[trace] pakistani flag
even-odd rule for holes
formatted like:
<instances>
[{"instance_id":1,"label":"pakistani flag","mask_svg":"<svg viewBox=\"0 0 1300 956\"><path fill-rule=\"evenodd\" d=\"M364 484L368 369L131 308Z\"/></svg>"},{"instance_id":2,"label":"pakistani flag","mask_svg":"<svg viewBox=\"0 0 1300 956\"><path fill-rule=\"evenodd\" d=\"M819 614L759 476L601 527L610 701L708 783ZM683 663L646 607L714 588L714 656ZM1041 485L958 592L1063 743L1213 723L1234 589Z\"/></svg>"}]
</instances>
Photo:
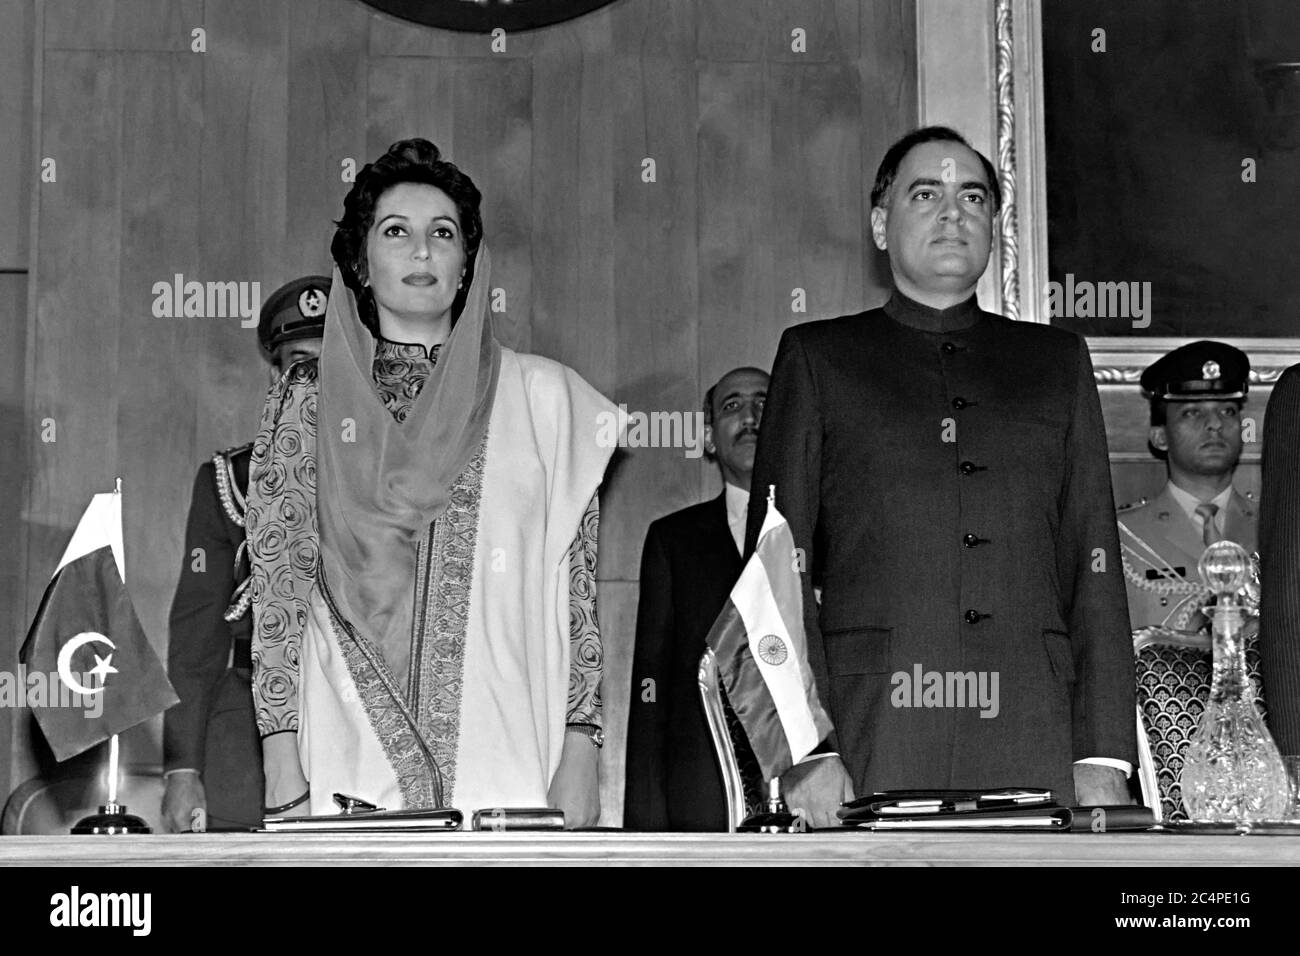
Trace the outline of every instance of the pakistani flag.
<instances>
[{"instance_id":1,"label":"pakistani flag","mask_svg":"<svg viewBox=\"0 0 1300 956\"><path fill-rule=\"evenodd\" d=\"M162 665L143 632L124 583L120 492L96 494L84 514L46 590L19 656L30 682L39 677L51 688L45 699L29 703L57 759L63 761L159 713L179 701Z\"/></svg>"},{"instance_id":2,"label":"pakistani flag","mask_svg":"<svg viewBox=\"0 0 1300 956\"><path fill-rule=\"evenodd\" d=\"M755 552L745 566L707 640L716 657L721 681L731 705L744 728L766 780L776 777L809 754L829 733L832 723L820 703L807 657L800 575L792 532L769 494L766 515Z\"/></svg>"}]
</instances>

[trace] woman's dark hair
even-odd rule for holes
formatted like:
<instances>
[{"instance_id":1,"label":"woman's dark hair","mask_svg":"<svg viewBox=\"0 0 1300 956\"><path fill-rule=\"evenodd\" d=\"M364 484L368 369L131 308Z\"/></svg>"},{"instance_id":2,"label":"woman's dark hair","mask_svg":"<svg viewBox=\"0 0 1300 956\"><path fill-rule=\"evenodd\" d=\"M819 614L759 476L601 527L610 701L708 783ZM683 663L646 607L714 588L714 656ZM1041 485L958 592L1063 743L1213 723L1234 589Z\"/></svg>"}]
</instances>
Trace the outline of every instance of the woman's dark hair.
<instances>
[{"instance_id":1,"label":"woman's dark hair","mask_svg":"<svg viewBox=\"0 0 1300 956\"><path fill-rule=\"evenodd\" d=\"M481 194L470 178L451 162L443 160L437 146L421 137L396 142L378 159L362 168L344 201L344 215L336 224L337 228L331 243L331 253L345 283L356 296L361 319L372 334L379 335L378 314L371 289L365 283L368 278L366 240L379 199L389 188L402 183L419 183L434 186L443 191L456 206L466 253L465 280L452 305L453 322L460 316L472 278L476 256L482 237Z\"/></svg>"}]
</instances>

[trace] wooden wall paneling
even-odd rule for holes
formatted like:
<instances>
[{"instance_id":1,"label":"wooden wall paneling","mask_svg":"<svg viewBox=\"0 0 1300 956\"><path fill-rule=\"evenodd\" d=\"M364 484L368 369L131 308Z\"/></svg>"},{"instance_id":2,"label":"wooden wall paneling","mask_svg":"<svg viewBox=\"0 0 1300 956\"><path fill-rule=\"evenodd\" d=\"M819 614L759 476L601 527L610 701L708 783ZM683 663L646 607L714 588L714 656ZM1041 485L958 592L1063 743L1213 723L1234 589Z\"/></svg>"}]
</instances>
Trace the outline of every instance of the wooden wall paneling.
<instances>
[{"instance_id":1,"label":"wooden wall paneling","mask_svg":"<svg viewBox=\"0 0 1300 956\"><path fill-rule=\"evenodd\" d=\"M28 269L29 201L34 179L32 168L32 112L35 22L34 0L0 0L0 22L7 26L0 36L0 128L7 132L0 140L0 169L6 172L0 179L0 223L6 224L0 231L0 270L23 270ZM25 306L19 314L25 324Z\"/></svg>"},{"instance_id":2,"label":"wooden wall paneling","mask_svg":"<svg viewBox=\"0 0 1300 956\"><path fill-rule=\"evenodd\" d=\"M892 286L887 257L875 248L870 235L870 191L878 165L889 145L918 124L916 0L875 0L860 6L860 37L861 55L858 61L862 163L861 172L864 234L861 245L863 263L864 297L868 306L880 305L888 298Z\"/></svg>"},{"instance_id":3,"label":"wooden wall paneling","mask_svg":"<svg viewBox=\"0 0 1300 956\"><path fill-rule=\"evenodd\" d=\"M447 71L451 79L456 149L449 157L470 176L481 191L484 235L491 251L493 288L492 315L495 334L504 346L527 352L531 348L532 138L532 88L531 61L525 59L503 58L438 61L438 69Z\"/></svg>"},{"instance_id":4,"label":"wooden wall paneling","mask_svg":"<svg viewBox=\"0 0 1300 956\"><path fill-rule=\"evenodd\" d=\"M857 0L764 0L765 43L768 60L800 63L836 61L850 63L859 57L859 26L860 8L866 5ZM797 48L793 31L797 28L804 31Z\"/></svg>"},{"instance_id":5,"label":"wooden wall paneling","mask_svg":"<svg viewBox=\"0 0 1300 956\"><path fill-rule=\"evenodd\" d=\"M614 280L613 128L612 65L607 46L593 54L586 47L537 55L532 62L532 182L531 186L532 350L571 366L605 396L613 396L617 383L617 329Z\"/></svg>"},{"instance_id":6,"label":"wooden wall paneling","mask_svg":"<svg viewBox=\"0 0 1300 956\"><path fill-rule=\"evenodd\" d=\"M444 156L455 158L454 86L456 68L434 59L411 57L379 57L372 54L369 61L369 76L367 88L367 133L365 163L375 160L393 143L402 139L417 137L429 139L437 145Z\"/></svg>"},{"instance_id":7,"label":"wooden wall paneling","mask_svg":"<svg viewBox=\"0 0 1300 956\"><path fill-rule=\"evenodd\" d=\"M715 64L730 61L749 62L761 62L771 45L768 41L768 0L700 0L697 4L697 26L696 35L697 55L700 60Z\"/></svg>"},{"instance_id":8,"label":"wooden wall paneling","mask_svg":"<svg viewBox=\"0 0 1300 956\"><path fill-rule=\"evenodd\" d=\"M286 245L288 70L289 11L283 0L206 0L205 19L209 32L208 52L203 55L203 115L199 257L200 281L259 282L263 297L290 278ZM196 350L205 358L198 365L195 383L198 395L197 446L201 458L217 449L253 440L270 372L258 348L255 325L245 328L242 319L211 317L192 322Z\"/></svg>"},{"instance_id":9,"label":"wooden wall paneling","mask_svg":"<svg viewBox=\"0 0 1300 956\"><path fill-rule=\"evenodd\" d=\"M699 75L698 203L699 347L700 372L695 408L699 408L705 391L730 369L750 364L770 371L776 344L771 332L790 322L788 290L777 287L774 279L775 259L793 252L789 245L778 250L771 237L784 236L793 244L774 208L773 129L768 68L763 62L702 62ZM720 493L722 485L716 464L705 462L705 498Z\"/></svg>"},{"instance_id":10,"label":"wooden wall paneling","mask_svg":"<svg viewBox=\"0 0 1300 956\"><path fill-rule=\"evenodd\" d=\"M0 331L6 346L0 353L0 450L0 486L10 491L0 499L0 540L3 544L4 557L0 559L0 660L0 670L16 673L19 648L26 632L22 551L23 497L21 493L26 484L28 449L32 427L25 408L28 275L24 273L0 273ZM10 750L15 712L13 707L0 707L0 801L10 792Z\"/></svg>"},{"instance_id":11,"label":"wooden wall paneling","mask_svg":"<svg viewBox=\"0 0 1300 956\"><path fill-rule=\"evenodd\" d=\"M120 162L122 91L118 55L98 52L50 52L43 55L40 155L54 159L56 180L39 186L40 227L34 252L34 312L27 336L29 377L26 438L29 442L23 620L28 623L92 493L110 490L120 465L117 450L118 400L123 388L118 375L116 307L120 296ZM15 727L12 780L19 782L34 774L40 754L48 752L28 712Z\"/></svg>"},{"instance_id":12,"label":"wooden wall paneling","mask_svg":"<svg viewBox=\"0 0 1300 956\"><path fill-rule=\"evenodd\" d=\"M618 318L618 385L612 398L633 413L693 412L698 403L697 270L696 98L694 61L619 56L614 67L616 95L614 143L615 263L615 305ZM612 482L606 516L607 575L629 581L639 574L640 545L651 519L698 501L702 490L699 466L686 457L682 448L628 447ZM642 181L650 168L645 160L653 160L654 182Z\"/></svg>"},{"instance_id":13,"label":"wooden wall paneling","mask_svg":"<svg viewBox=\"0 0 1300 956\"><path fill-rule=\"evenodd\" d=\"M787 324L812 318L830 317L861 309L864 303L861 246L870 232L862 217L861 140L857 72L851 65L774 63L769 66L772 76L773 143L772 152L774 217L781 229L775 238L774 275L777 297L784 300ZM806 292L806 313L791 314L794 288ZM769 339L770 354L774 356L776 339Z\"/></svg>"},{"instance_id":14,"label":"wooden wall paneling","mask_svg":"<svg viewBox=\"0 0 1300 956\"><path fill-rule=\"evenodd\" d=\"M197 253L200 224L199 150L202 124L202 64L197 55L187 53L122 53L121 252L118 333L118 454L123 485L123 518L128 587L143 626L161 659L166 659L168 613L184 554L184 531L196 465L209 450L195 447L194 349L198 323L214 320L154 316L154 285L159 281L171 286L174 274L201 275ZM132 735L133 757L141 761L156 759L162 718L156 718Z\"/></svg>"},{"instance_id":15,"label":"wooden wall paneling","mask_svg":"<svg viewBox=\"0 0 1300 956\"><path fill-rule=\"evenodd\" d=\"M371 18L356 0L325 0L319 4L295 5L289 38L287 136L287 200L285 274L263 291L267 295L282 283L307 274L331 275L332 265L328 248L334 232L333 221L342 216L343 200L352 183L343 181L343 160L352 159L357 171L372 157L367 155L366 124L368 62L367 35Z\"/></svg>"},{"instance_id":16,"label":"wooden wall paneling","mask_svg":"<svg viewBox=\"0 0 1300 956\"><path fill-rule=\"evenodd\" d=\"M608 9L614 14L612 39L614 51L621 57L640 59L667 58L690 62L697 53L697 20L708 8L699 0L624 0ZM737 23L737 29L743 29L743 24Z\"/></svg>"},{"instance_id":17,"label":"wooden wall paneling","mask_svg":"<svg viewBox=\"0 0 1300 956\"><path fill-rule=\"evenodd\" d=\"M46 49L177 52L190 51L193 29L204 26L204 0L46 0Z\"/></svg>"},{"instance_id":18,"label":"wooden wall paneling","mask_svg":"<svg viewBox=\"0 0 1300 956\"><path fill-rule=\"evenodd\" d=\"M598 610L604 649L604 655L601 693L603 706L603 729L606 737L600 760L601 826L622 826L625 776L626 734L629 707L633 641L639 587L633 582L600 581L598 585Z\"/></svg>"},{"instance_id":19,"label":"wooden wall paneling","mask_svg":"<svg viewBox=\"0 0 1300 956\"><path fill-rule=\"evenodd\" d=\"M39 170L34 164L33 132L36 23L35 0L0 0L0 21L8 25L0 40L0 129L11 131L0 143L0 169L7 174L0 178L0 222L9 226L0 235L0 270L23 270L0 273L0 334L7 345L0 356L0 447L6 451L0 458L0 485L11 491L0 506L0 541L4 542L7 557L0 561L0 655L0 668L16 673L18 649L25 633L24 566L25 533L23 526L30 422L26 413L26 347L28 318L29 280L30 197L38 181ZM12 789L10 770L15 708L0 708L0 800Z\"/></svg>"}]
</instances>

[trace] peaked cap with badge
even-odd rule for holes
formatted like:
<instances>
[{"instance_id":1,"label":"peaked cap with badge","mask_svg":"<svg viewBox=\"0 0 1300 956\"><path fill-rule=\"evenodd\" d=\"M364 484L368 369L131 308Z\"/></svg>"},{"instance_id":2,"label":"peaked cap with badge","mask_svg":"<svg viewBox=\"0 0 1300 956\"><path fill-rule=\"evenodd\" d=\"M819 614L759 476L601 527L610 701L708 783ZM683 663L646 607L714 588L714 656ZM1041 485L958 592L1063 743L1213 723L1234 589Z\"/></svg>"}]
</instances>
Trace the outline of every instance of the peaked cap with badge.
<instances>
[{"instance_id":1,"label":"peaked cap with badge","mask_svg":"<svg viewBox=\"0 0 1300 956\"><path fill-rule=\"evenodd\" d=\"M1250 369L1249 357L1239 349L1221 342L1202 340L1174 349L1147 368L1139 379L1142 387L1154 400L1175 401L1228 400L1245 399L1248 390Z\"/></svg>"},{"instance_id":2,"label":"peaked cap with badge","mask_svg":"<svg viewBox=\"0 0 1300 956\"><path fill-rule=\"evenodd\" d=\"M311 275L290 281L273 292L262 305L258 326L259 343L265 356L270 359L276 347L287 341L303 338L320 338L323 334L331 279L325 276Z\"/></svg>"}]
</instances>

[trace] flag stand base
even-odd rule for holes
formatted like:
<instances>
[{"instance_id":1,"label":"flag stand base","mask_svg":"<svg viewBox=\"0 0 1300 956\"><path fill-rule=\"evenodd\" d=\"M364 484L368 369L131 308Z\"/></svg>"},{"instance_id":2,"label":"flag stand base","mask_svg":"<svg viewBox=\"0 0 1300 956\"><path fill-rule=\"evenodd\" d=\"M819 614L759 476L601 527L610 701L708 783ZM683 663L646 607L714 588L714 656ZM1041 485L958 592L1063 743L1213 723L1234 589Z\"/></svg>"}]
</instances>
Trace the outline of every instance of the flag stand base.
<instances>
[{"instance_id":1,"label":"flag stand base","mask_svg":"<svg viewBox=\"0 0 1300 956\"><path fill-rule=\"evenodd\" d=\"M778 781L772 780L766 809L748 816L737 828L737 832L766 833L777 834L806 832L807 827L803 818L790 812L779 792Z\"/></svg>"},{"instance_id":2,"label":"flag stand base","mask_svg":"<svg viewBox=\"0 0 1300 956\"><path fill-rule=\"evenodd\" d=\"M75 835L88 835L150 834L152 830L142 818L126 813L126 805L111 802L100 806L98 814L93 814L78 821L70 832Z\"/></svg>"},{"instance_id":3,"label":"flag stand base","mask_svg":"<svg viewBox=\"0 0 1300 956\"><path fill-rule=\"evenodd\" d=\"M737 832L764 833L799 833L804 832L808 829L801 818L787 812L777 813L764 812L750 816L741 824L737 828Z\"/></svg>"}]
</instances>

